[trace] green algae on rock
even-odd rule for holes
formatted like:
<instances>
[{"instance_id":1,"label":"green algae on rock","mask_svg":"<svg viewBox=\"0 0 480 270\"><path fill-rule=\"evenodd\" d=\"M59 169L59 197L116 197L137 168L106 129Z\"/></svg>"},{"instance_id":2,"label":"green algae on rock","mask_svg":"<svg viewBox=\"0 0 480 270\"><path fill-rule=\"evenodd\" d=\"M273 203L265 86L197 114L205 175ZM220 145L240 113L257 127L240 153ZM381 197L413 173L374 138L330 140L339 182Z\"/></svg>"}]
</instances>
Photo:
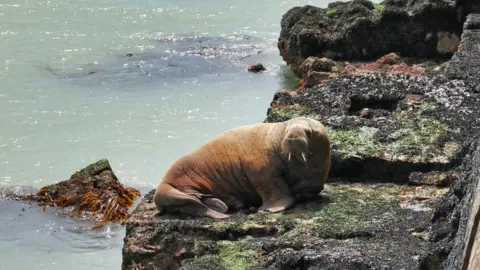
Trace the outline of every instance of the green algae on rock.
<instances>
[{"instance_id":1,"label":"green algae on rock","mask_svg":"<svg viewBox=\"0 0 480 270\"><path fill-rule=\"evenodd\" d=\"M429 107L430 103L423 103L418 107L407 111L397 108L397 111L393 113L393 118L399 121L399 128L388 136L388 140L382 143L376 134L381 131L375 127L362 126L354 129L337 129L327 126L333 147L339 153L346 156L373 157L384 158L391 161L398 160L416 162L448 162L448 156L454 154L438 146L438 142L447 132L448 126L440 121L432 117L428 117L423 115L424 108ZM436 108L433 104L431 108Z\"/></svg>"},{"instance_id":2,"label":"green algae on rock","mask_svg":"<svg viewBox=\"0 0 480 270\"><path fill-rule=\"evenodd\" d=\"M331 177L343 177L354 175L359 180L391 182L407 182L409 173L417 171L427 171L432 168L447 169L457 162L466 143L471 140L477 125L471 125L479 121L475 114L480 108L480 95L472 91L463 81L449 80L441 74L429 76L419 76L403 74L362 73L335 78L313 87L295 90L293 94L285 91L275 94L265 122L275 122L288 120L288 114L284 114L280 117L274 113L274 108L287 108L291 106L301 107L306 116L319 120L327 127L332 145L332 164Z\"/></svg>"},{"instance_id":3,"label":"green algae on rock","mask_svg":"<svg viewBox=\"0 0 480 270\"><path fill-rule=\"evenodd\" d=\"M196 263L209 261L219 269L270 269L272 257L282 250L294 249L298 252L308 253L313 250L321 250L323 242L328 241L333 245L346 251L343 255L326 252L320 252L318 257L305 258L303 262L293 262L298 268L301 263L312 265L321 260L331 260L339 262L343 259L348 260L348 251L354 251L358 248L376 246L376 249L385 249L394 242L399 245L391 253L402 251L394 258L377 258L373 251L366 254L372 265L408 266L413 267L418 263L413 259L417 252L405 246L414 243L422 248L424 241L408 231L424 231L428 227L429 211L416 211L400 206L404 200L402 194L413 191L415 187L390 184L353 185L337 184L330 184L325 187L324 193L312 201L299 203L293 208L281 213L257 213L239 212L224 220L215 220L207 218L196 218L178 215L174 217L169 215L155 216L156 209L152 201L153 191L146 195L145 199L133 213L127 224L127 234L123 251L124 257L121 269L132 269L133 263L146 266L154 261L153 257L162 258L169 258L168 263L174 269L188 265L187 269L203 269L192 267ZM430 194L437 197L441 194Z\"/></svg>"},{"instance_id":4,"label":"green algae on rock","mask_svg":"<svg viewBox=\"0 0 480 270\"><path fill-rule=\"evenodd\" d=\"M279 119L285 119L284 121L297 117L305 115L307 112L308 108L304 106L302 106L298 104L295 104L291 106L280 106L271 108L271 109L270 113Z\"/></svg>"}]
</instances>

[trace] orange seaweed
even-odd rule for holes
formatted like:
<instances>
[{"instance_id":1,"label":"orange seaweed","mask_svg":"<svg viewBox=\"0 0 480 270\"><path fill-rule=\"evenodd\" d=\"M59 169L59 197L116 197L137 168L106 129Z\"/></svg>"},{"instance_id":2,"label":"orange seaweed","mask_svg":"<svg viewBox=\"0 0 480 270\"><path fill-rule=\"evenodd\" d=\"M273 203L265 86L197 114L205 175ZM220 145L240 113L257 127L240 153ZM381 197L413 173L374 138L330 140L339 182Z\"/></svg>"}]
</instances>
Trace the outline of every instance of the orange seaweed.
<instances>
[{"instance_id":1,"label":"orange seaweed","mask_svg":"<svg viewBox=\"0 0 480 270\"><path fill-rule=\"evenodd\" d=\"M100 223L93 226L92 229L102 228L108 222L123 222L130 217L128 210L133 204L136 198L140 196L140 191L134 188L125 188L118 182L104 185L100 188L94 188L82 194L77 194L69 196L57 195L58 191L52 193L50 187L42 187L37 194L24 195L24 199L38 202L41 206L55 206L63 208L68 207L73 207L73 213L79 215L86 213L100 216Z\"/></svg>"}]
</instances>

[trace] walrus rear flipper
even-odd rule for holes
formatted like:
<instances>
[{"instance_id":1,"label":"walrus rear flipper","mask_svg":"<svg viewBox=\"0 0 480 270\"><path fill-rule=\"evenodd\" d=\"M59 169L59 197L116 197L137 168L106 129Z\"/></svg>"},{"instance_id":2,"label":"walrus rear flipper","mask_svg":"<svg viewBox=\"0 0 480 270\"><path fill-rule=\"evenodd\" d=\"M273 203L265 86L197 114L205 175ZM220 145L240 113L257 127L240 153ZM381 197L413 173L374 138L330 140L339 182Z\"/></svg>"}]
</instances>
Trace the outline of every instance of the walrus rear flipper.
<instances>
[{"instance_id":1,"label":"walrus rear flipper","mask_svg":"<svg viewBox=\"0 0 480 270\"><path fill-rule=\"evenodd\" d=\"M216 198L210 197L213 195L207 195L199 193L186 193L184 194L190 195L198 199L209 208L218 212L222 213L226 213L228 210L228 206L222 201Z\"/></svg>"},{"instance_id":2,"label":"walrus rear flipper","mask_svg":"<svg viewBox=\"0 0 480 270\"><path fill-rule=\"evenodd\" d=\"M196 197L180 191L169 184L161 183L156 190L154 197L154 202L159 210L163 208L169 210L183 213L195 216L207 216L218 219L229 217L230 216L216 211L217 209L221 211L227 206L220 200L213 198L206 199L206 206L201 200ZM212 206L212 208L208 207L207 205Z\"/></svg>"}]
</instances>

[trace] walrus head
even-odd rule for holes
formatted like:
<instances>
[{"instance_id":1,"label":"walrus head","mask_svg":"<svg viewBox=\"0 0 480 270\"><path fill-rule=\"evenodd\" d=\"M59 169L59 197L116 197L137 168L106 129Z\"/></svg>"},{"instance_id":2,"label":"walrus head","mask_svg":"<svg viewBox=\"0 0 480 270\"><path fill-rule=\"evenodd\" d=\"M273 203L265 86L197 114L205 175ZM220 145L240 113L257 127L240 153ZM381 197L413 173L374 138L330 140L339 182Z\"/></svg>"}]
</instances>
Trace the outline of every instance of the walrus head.
<instances>
[{"instance_id":1,"label":"walrus head","mask_svg":"<svg viewBox=\"0 0 480 270\"><path fill-rule=\"evenodd\" d=\"M291 190L294 195L298 195L310 193L319 193L323 188L324 181L330 165L330 144L325 127L318 121L304 117L297 117L285 122L286 126L284 136L281 143L282 156L285 158L289 168ZM319 168L318 164L323 164Z\"/></svg>"},{"instance_id":2,"label":"walrus head","mask_svg":"<svg viewBox=\"0 0 480 270\"><path fill-rule=\"evenodd\" d=\"M283 139L281 144L282 152L288 156L288 161L291 162L293 157L299 161L303 162L307 162L308 155L312 153L309 150L309 140L315 132L312 128L310 124L312 120L307 118L302 117L298 117L290 120L286 122L285 135Z\"/></svg>"}]
</instances>

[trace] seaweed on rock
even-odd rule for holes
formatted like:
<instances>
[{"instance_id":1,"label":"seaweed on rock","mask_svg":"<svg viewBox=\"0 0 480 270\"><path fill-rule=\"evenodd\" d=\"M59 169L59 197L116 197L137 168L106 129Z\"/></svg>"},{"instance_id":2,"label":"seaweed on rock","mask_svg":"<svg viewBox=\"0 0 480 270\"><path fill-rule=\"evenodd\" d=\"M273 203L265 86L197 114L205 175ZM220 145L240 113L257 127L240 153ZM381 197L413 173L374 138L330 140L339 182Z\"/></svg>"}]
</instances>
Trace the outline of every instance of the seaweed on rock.
<instances>
[{"instance_id":1,"label":"seaweed on rock","mask_svg":"<svg viewBox=\"0 0 480 270\"><path fill-rule=\"evenodd\" d=\"M120 183L110 167L108 160L102 159L73 174L69 180L59 182L59 183L43 187L35 194L24 195L23 199L29 201L34 201L44 206L54 206L64 208L69 207L73 207L73 213L77 215L88 214L101 216L100 223L94 226L94 228L101 227L107 222L124 222L130 215L128 210L133 204L136 198L140 196L140 192L134 188L126 188Z\"/></svg>"}]
</instances>

